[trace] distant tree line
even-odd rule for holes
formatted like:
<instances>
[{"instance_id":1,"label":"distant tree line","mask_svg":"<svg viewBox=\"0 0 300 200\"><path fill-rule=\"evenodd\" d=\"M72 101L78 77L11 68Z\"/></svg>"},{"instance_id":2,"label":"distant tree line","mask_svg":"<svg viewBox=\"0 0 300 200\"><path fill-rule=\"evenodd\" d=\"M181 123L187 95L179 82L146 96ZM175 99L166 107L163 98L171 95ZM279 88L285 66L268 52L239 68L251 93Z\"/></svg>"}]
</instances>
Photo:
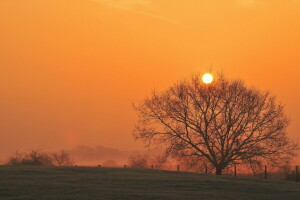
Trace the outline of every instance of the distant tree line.
<instances>
[{"instance_id":1,"label":"distant tree line","mask_svg":"<svg viewBox=\"0 0 300 200\"><path fill-rule=\"evenodd\" d=\"M74 164L74 161L69 154L69 153L64 150L60 150L59 152L44 152L41 150L31 150L30 152L26 153L15 152L15 153L10 156L7 162L8 165L24 165L45 166L70 166Z\"/></svg>"}]
</instances>

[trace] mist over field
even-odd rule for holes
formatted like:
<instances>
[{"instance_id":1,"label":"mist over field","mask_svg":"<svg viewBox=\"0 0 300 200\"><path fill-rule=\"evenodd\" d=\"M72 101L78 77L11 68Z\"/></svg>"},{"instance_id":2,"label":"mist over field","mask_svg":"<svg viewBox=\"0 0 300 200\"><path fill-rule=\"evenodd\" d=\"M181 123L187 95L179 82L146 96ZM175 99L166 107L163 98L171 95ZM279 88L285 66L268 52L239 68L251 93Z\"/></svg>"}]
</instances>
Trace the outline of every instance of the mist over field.
<instances>
[{"instance_id":1,"label":"mist over field","mask_svg":"<svg viewBox=\"0 0 300 200\"><path fill-rule=\"evenodd\" d=\"M82 165L95 165L102 164L106 162L111 160L117 162L115 163L119 165L123 165L128 162L128 158L131 153L131 152L119 150L119 149L108 148L101 146L91 147L85 146L81 145L83 146L78 146L73 149L67 150L76 162L77 164Z\"/></svg>"}]
</instances>

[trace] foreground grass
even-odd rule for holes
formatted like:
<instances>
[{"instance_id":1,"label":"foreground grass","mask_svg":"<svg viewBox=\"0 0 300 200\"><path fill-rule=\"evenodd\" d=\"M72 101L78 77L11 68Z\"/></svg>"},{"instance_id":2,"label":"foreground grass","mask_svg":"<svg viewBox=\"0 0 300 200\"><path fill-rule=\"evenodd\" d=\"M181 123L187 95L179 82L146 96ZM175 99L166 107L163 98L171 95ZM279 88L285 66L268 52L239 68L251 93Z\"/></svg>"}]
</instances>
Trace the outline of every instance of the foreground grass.
<instances>
[{"instance_id":1,"label":"foreground grass","mask_svg":"<svg viewBox=\"0 0 300 200\"><path fill-rule=\"evenodd\" d=\"M182 199L259 199L295 199L300 200L300 183L281 181L273 181L265 180L236 178L223 176L205 175L183 172L174 172L153 170L133 169L94 168L82 167L34 167L0 166L0 200L15 199L25 200L28 199L53 199L57 200L62 199L73 199L77 200L86 199Z\"/></svg>"}]
</instances>

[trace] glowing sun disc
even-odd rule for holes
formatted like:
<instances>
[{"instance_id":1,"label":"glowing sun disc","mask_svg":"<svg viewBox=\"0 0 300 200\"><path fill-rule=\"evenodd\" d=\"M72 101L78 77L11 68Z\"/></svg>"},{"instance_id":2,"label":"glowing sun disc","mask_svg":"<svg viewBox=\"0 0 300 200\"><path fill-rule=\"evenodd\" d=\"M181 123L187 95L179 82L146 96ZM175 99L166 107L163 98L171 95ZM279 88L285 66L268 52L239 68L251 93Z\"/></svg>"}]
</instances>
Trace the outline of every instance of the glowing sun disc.
<instances>
[{"instance_id":1,"label":"glowing sun disc","mask_svg":"<svg viewBox=\"0 0 300 200\"><path fill-rule=\"evenodd\" d=\"M209 73L205 73L202 77L202 81L206 84L210 84L213 80L213 75Z\"/></svg>"}]
</instances>

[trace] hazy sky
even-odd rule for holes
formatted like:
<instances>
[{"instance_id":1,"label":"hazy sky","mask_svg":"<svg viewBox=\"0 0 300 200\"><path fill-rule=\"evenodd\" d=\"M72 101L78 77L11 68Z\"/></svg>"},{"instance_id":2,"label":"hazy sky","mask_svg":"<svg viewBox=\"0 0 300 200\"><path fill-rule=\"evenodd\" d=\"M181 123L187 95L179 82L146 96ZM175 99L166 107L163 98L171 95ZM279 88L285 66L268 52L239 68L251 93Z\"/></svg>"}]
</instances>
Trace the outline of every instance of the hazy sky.
<instances>
[{"instance_id":1,"label":"hazy sky","mask_svg":"<svg viewBox=\"0 0 300 200\"><path fill-rule=\"evenodd\" d=\"M27 150L44 145L50 149L72 148L78 145L94 146L99 145L126 150L141 149L143 144L133 140L131 133L136 117L132 107L132 102L140 100L151 92L154 88L163 89L175 81L196 72L204 72L212 67L214 72L223 71L228 77L244 79L248 85L252 85L271 92L286 106L286 112L292 119L288 132L290 136L299 141L300 127L300 76L300 0L137 0L0 0L0 156L5 156L16 150Z\"/></svg>"}]
</instances>

